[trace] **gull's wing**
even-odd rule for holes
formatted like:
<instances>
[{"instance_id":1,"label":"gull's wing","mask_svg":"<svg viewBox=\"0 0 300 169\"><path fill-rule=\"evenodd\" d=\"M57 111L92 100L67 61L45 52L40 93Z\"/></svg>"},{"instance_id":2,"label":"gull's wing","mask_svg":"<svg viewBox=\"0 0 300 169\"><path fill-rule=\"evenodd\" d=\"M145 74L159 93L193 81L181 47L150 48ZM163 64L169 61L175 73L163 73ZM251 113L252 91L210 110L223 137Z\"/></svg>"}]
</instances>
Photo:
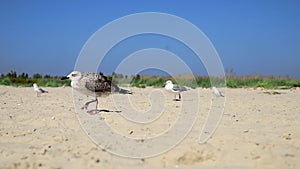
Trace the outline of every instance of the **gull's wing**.
<instances>
[{"instance_id":1,"label":"gull's wing","mask_svg":"<svg viewBox=\"0 0 300 169\"><path fill-rule=\"evenodd\" d=\"M223 97L225 96L215 87L212 88L215 94L215 95Z\"/></svg>"},{"instance_id":2,"label":"gull's wing","mask_svg":"<svg viewBox=\"0 0 300 169\"><path fill-rule=\"evenodd\" d=\"M47 93L49 92L41 88L36 84L34 87L34 90L41 93Z\"/></svg>"},{"instance_id":3,"label":"gull's wing","mask_svg":"<svg viewBox=\"0 0 300 169\"><path fill-rule=\"evenodd\" d=\"M225 97L222 92L219 91L219 93L221 97Z\"/></svg>"},{"instance_id":4,"label":"gull's wing","mask_svg":"<svg viewBox=\"0 0 300 169\"><path fill-rule=\"evenodd\" d=\"M42 93L48 93L48 91L41 89L43 88L38 87L38 91Z\"/></svg>"},{"instance_id":5,"label":"gull's wing","mask_svg":"<svg viewBox=\"0 0 300 169\"><path fill-rule=\"evenodd\" d=\"M132 94L132 92L124 89L120 88L105 76L94 73L85 73L82 80L86 81L85 82L85 87L89 90L93 92L101 93L108 92L117 93L128 94Z\"/></svg>"},{"instance_id":6,"label":"gull's wing","mask_svg":"<svg viewBox=\"0 0 300 169\"><path fill-rule=\"evenodd\" d=\"M111 86L111 81L107 79L107 77L103 75L95 74L97 73L85 73L84 75L83 73L83 78L80 80L85 81L85 87L89 90L93 92L110 92L111 90L112 84Z\"/></svg>"},{"instance_id":7,"label":"gull's wing","mask_svg":"<svg viewBox=\"0 0 300 169\"><path fill-rule=\"evenodd\" d=\"M172 89L175 91L179 91L177 92L182 91L187 91L187 88L183 86L176 85L174 84Z\"/></svg>"}]
</instances>

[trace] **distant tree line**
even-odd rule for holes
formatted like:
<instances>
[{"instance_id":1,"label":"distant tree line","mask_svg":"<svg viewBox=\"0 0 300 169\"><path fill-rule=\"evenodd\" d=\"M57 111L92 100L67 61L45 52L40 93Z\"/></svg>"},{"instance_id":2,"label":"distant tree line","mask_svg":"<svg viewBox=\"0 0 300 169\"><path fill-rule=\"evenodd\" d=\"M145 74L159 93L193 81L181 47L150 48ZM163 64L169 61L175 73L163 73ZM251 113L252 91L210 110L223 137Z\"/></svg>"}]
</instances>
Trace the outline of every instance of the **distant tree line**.
<instances>
[{"instance_id":1,"label":"distant tree line","mask_svg":"<svg viewBox=\"0 0 300 169\"><path fill-rule=\"evenodd\" d=\"M11 71L6 74L6 75L2 73L0 74L0 78L8 77L11 78L15 78L30 79L48 78L61 78L61 76L52 76L48 74L44 75L43 75L39 73L34 73L31 78L28 74L29 73L22 72L24 73L19 74L18 75L16 71Z\"/></svg>"}]
</instances>

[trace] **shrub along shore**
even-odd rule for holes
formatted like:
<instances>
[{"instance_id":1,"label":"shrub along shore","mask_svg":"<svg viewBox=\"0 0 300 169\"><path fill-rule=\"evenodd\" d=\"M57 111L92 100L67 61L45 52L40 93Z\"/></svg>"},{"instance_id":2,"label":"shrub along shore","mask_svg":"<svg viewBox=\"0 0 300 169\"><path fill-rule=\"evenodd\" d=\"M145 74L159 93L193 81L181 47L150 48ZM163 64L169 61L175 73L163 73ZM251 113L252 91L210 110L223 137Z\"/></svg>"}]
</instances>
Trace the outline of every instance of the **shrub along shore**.
<instances>
[{"instance_id":1,"label":"shrub along shore","mask_svg":"<svg viewBox=\"0 0 300 169\"><path fill-rule=\"evenodd\" d=\"M163 76L141 75L133 75L131 76L113 73L113 74L107 77L111 79L116 83L120 85L129 84L131 86L143 88L148 86L159 87L163 87L167 80L171 80L175 83L193 88L199 87L204 88L211 88L211 81L218 87L241 88L255 88L278 89L289 89L295 87L300 87L300 79L293 79L287 76L286 77L274 76L262 76L258 75L240 76L226 76L226 85L224 82L224 78L203 76L184 75L172 76ZM0 85L18 86L31 87L33 83L37 83L40 86L49 87L53 87L70 86L70 81L62 81L60 76L53 76L47 75L35 74L30 78L27 73L18 74L12 71L4 75L2 74L0 77Z\"/></svg>"}]
</instances>

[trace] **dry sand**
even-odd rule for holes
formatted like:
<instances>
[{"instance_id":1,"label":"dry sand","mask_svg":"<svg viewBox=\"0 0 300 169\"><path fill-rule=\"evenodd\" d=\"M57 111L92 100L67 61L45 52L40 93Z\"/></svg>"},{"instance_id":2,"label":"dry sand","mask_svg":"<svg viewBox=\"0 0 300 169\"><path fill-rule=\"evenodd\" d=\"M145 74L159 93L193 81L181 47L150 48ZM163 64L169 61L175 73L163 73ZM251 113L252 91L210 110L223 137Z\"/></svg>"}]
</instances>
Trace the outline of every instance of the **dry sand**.
<instances>
[{"instance_id":1,"label":"dry sand","mask_svg":"<svg viewBox=\"0 0 300 169\"><path fill-rule=\"evenodd\" d=\"M121 157L111 154L106 149L95 144L81 127L76 115L73 102L72 89L68 87L64 88L44 88L50 92L37 97L32 88L0 86L0 168L51 168L55 169L64 168L80 169L89 168L113 168L117 169L136 168L263 168L286 168L300 168L300 90L283 90L277 95L271 95L262 90L244 89L227 89L225 111L219 126L211 138L204 144L198 144L199 133L210 109L211 99L215 99L210 89L196 89L200 94L200 107L199 116L191 131L182 142L168 152L149 158L134 159ZM113 128L126 136L147 134L147 136L154 136L172 124L176 118L170 113L159 117L156 124L140 131L133 125L121 119L123 112L117 113L110 113L102 112L92 117L97 120L106 121ZM154 90L161 90L151 88L141 89L133 88L134 93L131 97L133 105L142 111L152 106L147 96ZM166 112L172 112L181 108L183 103L189 99L188 94L184 94L181 102L172 101L173 95L162 90L166 97ZM125 113L126 107L116 107L110 97L100 99L99 107L105 109L116 109L123 108ZM83 97L82 103L91 98ZM79 115L90 117L85 112ZM160 100L153 95L154 100Z\"/></svg>"}]
</instances>

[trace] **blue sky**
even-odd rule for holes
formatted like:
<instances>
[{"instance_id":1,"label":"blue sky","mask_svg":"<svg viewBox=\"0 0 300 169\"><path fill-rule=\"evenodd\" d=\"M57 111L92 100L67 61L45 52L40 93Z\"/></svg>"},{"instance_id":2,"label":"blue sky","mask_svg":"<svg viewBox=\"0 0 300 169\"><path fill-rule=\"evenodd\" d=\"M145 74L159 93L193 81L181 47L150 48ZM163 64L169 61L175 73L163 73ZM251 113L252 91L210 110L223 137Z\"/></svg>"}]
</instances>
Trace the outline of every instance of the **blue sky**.
<instances>
[{"instance_id":1,"label":"blue sky","mask_svg":"<svg viewBox=\"0 0 300 169\"><path fill-rule=\"evenodd\" d=\"M72 70L81 49L90 36L100 28L111 21L130 14L142 12L160 12L172 14L187 20L195 25L206 34L215 47L223 63L225 69L233 68L238 75L258 74L300 77L300 1L294 0L257 0L195 1L185 1L171 0L159 1L155 0L149 1L132 0L127 1L46 1L30 0L26 1L2 0L0 6L0 72L5 74L11 70L15 70L19 73L26 72L30 74L37 73L56 75L66 75ZM103 66L102 72L109 74L114 70ZM195 69L195 74L205 74L203 68ZM172 46L162 44L161 48L172 51ZM186 49L177 48L176 43L171 43L175 49L182 52ZM126 51L118 50L113 52L125 55ZM193 66L194 60L185 59ZM149 45L144 47L157 47Z\"/></svg>"}]
</instances>

